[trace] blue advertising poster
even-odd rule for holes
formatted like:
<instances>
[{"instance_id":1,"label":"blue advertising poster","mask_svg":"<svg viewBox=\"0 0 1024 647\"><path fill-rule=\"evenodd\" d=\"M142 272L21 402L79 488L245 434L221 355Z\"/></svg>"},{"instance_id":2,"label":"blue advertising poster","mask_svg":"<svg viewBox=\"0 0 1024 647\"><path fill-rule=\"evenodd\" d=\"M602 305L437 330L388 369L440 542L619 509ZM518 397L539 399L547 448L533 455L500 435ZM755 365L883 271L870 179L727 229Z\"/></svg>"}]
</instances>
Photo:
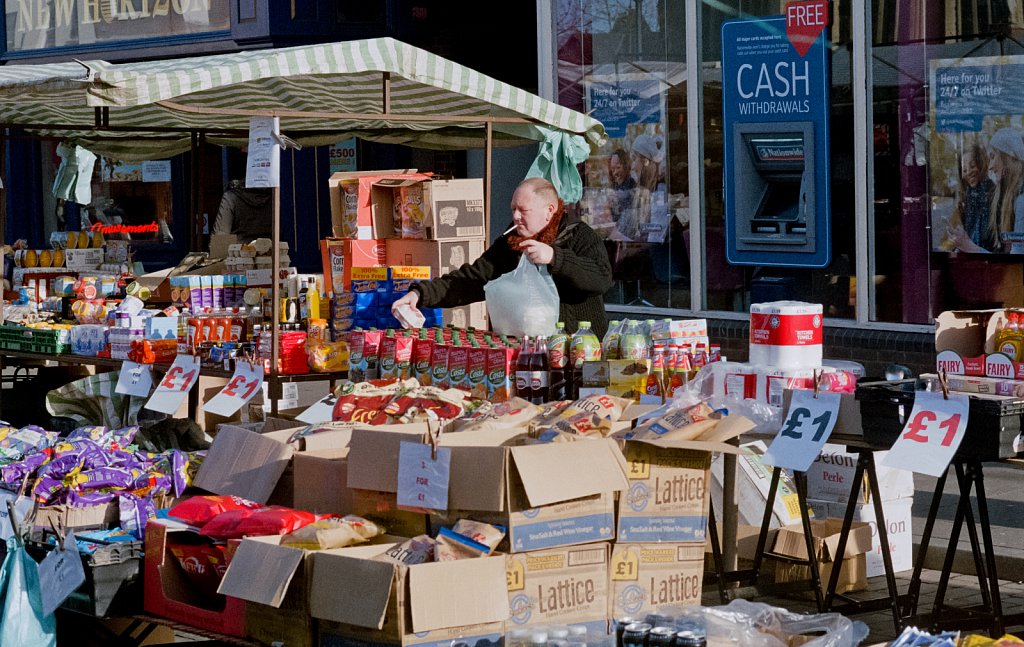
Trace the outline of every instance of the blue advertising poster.
<instances>
[{"instance_id":1,"label":"blue advertising poster","mask_svg":"<svg viewBox=\"0 0 1024 647\"><path fill-rule=\"evenodd\" d=\"M932 248L936 251L1024 254L1024 197L1019 188L1024 179L1024 120L1021 115L1024 104L1024 56L1002 56L934 60L930 62L930 98L932 109L927 149L915 150L918 164L928 163L931 183Z\"/></svg>"},{"instance_id":2,"label":"blue advertising poster","mask_svg":"<svg viewBox=\"0 0 1024 647\"><path fill-rule=\"evenodd\" d=\"M794 9L805 12L824 6L818 2L801 2L788 4L786 16L728 21L722 25L722 89L725 179L724 202L727 259L730 264L793 267L826 267L831 259L829 169L829 84L827 6L813 26L794 21Z\"/></svg>"},{"instance_id":3,"label":"blue advertising poster","mask_svg":"<svg viewBox=\"0 0 1024 647\"><path fill-rule=\"evenodd\" d=\"M632 74L610 71L606 73L596 72L588 76L586 85L588 112L605 125L608 138L601 151L588 159L586 165L586 186L580 203L584 220L603 238L617 244L617 249L645 255L650 246L664 243L669 227L669 198L666 186L666 165L668 157L665 122L664 91L668 84L663 74Z\"/></svg>"}]
</instances>

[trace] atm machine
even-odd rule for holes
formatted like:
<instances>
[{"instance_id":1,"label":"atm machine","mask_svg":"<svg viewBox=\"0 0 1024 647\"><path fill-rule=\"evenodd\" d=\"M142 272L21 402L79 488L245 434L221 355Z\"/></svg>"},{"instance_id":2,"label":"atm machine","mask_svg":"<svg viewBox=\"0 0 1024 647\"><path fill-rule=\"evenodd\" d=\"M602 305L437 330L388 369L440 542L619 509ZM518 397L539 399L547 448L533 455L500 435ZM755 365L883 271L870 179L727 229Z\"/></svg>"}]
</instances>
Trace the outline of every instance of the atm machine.
<instances>
[{"instance_id":1,"label":"atm machine","mask_svg":"<svg viewBox=\"0 0 1024 647\"><path fill-rule=\"evenodd\" d=\"M815 188L814 123L810 122L769 122L765 123L734 123L733 139L734 182L731 200L733 231L729 232L734 244L729 246L729 263L743 263L745 255L734 252L791 252L814 255L817 246L815 218L816 193Z\"/></svg>"}]
</instances>

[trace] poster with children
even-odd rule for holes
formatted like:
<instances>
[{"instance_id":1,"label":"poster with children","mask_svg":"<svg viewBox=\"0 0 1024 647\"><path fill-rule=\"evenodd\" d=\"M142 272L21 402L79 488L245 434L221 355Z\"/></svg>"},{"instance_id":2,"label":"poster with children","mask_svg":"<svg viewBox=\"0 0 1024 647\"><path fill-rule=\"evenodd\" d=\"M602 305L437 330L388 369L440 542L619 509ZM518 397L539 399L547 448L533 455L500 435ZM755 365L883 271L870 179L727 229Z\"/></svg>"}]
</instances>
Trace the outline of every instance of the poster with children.
<instances>
[{"instance_id":1,"label":"poster with children","mask_svg":"<svg viewBox=\"0 0 1024 647\"><path fill-rule=\"evenodd\" d=\"M1020 107L1024 102L1024 55L932 60L930 66L931 136L921 146L915 145L907 155L907 164L929 164L932 202L932 247L934 251L954 251L972 253L1024 254L1024 122Z\"/></svg>"}]
</instances>

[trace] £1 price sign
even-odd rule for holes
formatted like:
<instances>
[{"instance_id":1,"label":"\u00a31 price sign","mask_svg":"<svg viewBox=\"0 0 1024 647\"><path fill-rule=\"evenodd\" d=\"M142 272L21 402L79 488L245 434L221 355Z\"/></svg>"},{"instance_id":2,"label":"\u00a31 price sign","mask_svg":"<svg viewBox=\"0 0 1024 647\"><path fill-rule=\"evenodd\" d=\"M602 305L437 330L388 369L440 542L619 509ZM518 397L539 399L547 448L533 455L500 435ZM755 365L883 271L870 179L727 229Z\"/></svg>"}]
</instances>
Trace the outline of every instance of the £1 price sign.
<instances>
[{"instance_id":1,"label":"\u00a31 price sign","mask_svg":"<svg viewBox=\"0 0 1024 647\"><path fill-rule=\"evenodd\" d=\"M261 362L252 363L244 361L236 361L234 373L226 386L214 397L204 404L203 411L229 417L237 411L257 393L261 391L261 386L263 382L263 366Z\"/></svg>"},{"instance_id":2,"label":"\u00a31 price sign","mask_svg":"<svg viewBox=\"0 0 1024 647\"><path fill-rule=\"evenodd\" d=\"M331 393L315 403L296 417L297 421L309 424L314 424L331 421L333 417L333 412L337 399L335 395Z\"/></svg>"},{"instance_id":3,"label":"\u00a31 price sign","mask_svg":"<svg viewBox=\"0 0 1024 647\"><path fill-rule=\"evenodd\" d=\"M399 465L397 491L397 503L400 507L420 509L448 510L448 491L450 476L451 449L444 447L437 448L435 458L430 445L412 442L401 442L399 452Z\"/></svg>"},{"instance_id":4,"label":"\u00a31 price sign","mask_svg":"<svg viewBox=\"0 0 1024 647\"><path fill-rule=\"evenodd\" d=\"M199 377L200 369L200 361L198 357L192 355L178 354L146 404L145 408L172 415L176 412Z\"/></svg>"},{"instance_id":5,"label":"\u00a31 price sign","mask_svg":"<svg viewBox=\"0 0 1024 647\"><path fill-rule=\"evenodd\" d=\"M940 393L922 391L916 393L914 405L899 437L881 464L885 466L912 471L936 477L942 476L962 442L968 422L969 398L965 395L950 395L947 399Z\"/></svg>"},{"instance_id":6,"label":"\u00a31 price sign","mask_svg":"<svg viewBox=\"0 0 1024 647\"><path fill-rule=\"evenodd\" d=\"M833 431L837 420L841 397L839 393L819 393L816 398L811 391L797 390L793 392L789 408L779 432L763 457L763 462L773 466L804 472L808 470Z\"/></svg>"}]
</instances>

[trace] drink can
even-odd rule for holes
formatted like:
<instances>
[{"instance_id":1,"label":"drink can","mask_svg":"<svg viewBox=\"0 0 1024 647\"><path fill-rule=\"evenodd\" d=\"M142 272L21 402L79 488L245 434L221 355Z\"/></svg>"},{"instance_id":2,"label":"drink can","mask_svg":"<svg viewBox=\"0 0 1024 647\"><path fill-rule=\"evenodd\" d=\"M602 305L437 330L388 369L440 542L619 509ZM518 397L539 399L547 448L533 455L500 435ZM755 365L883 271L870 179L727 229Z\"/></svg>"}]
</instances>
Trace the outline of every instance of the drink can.
<instances>
[{"instance_id":1,"label":"drink can","mask_svg":"<svg viewBox=\"0 0 1024 647\"><path fill-rule=\"evenodd\" d=\"M684 630L676 633L674 647L705 647L707 643L705 634L701 632L689 630Z\"/></svg>"},{"instance_id":2,"label":"drink can","mask_svg":"<svg viewBox=\"0 0 1024 647\"><path fill-rule=\"evenodd\" d=\"M653 627L649 633L648 642L648 647L672 647L677 633L674 627L661 625Z\"/></svg>"},{"instance_id":3,"label":"drink can","mask_svg":"<svg viewBox=\"0 0 1024 647\"><path fill-rule=\"evenodd\" d=\"M638 618L631 616L624 616L614 620L615 622L616 647L622 647L623 634L626 627L631 624L638 622Z\"/></svg>"},{"instance_id":4,"label":"drink can","mask_svg":"<svg viewBox=\"0 0 1024 647\"><path fill-rule=\"evenodd\" d=\"M651 625L646 623L633 623L625 627L622 639L622 647L648 647L647 643L649 634L651 629Z\"/></svg>"}]
</instances>

